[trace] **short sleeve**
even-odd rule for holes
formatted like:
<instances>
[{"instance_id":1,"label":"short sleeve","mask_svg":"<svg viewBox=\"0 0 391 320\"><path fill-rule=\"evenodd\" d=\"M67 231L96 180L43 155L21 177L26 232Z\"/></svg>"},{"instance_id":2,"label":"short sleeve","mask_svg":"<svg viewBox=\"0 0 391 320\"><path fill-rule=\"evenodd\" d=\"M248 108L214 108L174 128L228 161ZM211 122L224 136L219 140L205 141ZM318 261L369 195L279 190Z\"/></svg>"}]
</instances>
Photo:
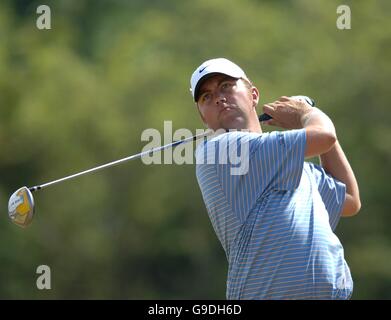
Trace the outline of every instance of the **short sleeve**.
<instances>
[{"instance_id":1,"label":"short sleeve","mask_svg":"<svg viewBox=\"0 0 391 320\"><path fill-rule=\"evenodd\" d=\"M203 159L214 166L216 176L223 194L238 217L243 221L261 196L266 192L274 190L294 190L300 183L304 164L305 142L305 129L258 134L254 133L232 132L221 135L216 139L206 143L198 152L198 160Z\"/></svg>"},{"instance_id":2,"label":"short sleeve","mask_svg":"<svg viewBox=\"0 0 391 320\"><path fill-rule=\"evenodd\" d=\"M329 215L329 222L333 231L335 229L340 219L341 213L345 200L346 187L345 184L329 175L325 171L321 166L311 163L309 165L314 176L319 192L324 203L327 211Z\"/></svg>"},{"instance_id":3,"label":"short sleeve","mask_svg":"<svg viewBox=\"0 0 391 320\"><path fill-rule=\"evenodd\" d=\"M265 146L258 151L260 159L263 163L260 165L265 166L266 173L271 175L268 180L270 179L270 188L277 190L294 190L299 186L303 170L305 150L306 138L305 129L294 130L279 132L272 132L266 142Z\"/></svg>"}]
</instances>

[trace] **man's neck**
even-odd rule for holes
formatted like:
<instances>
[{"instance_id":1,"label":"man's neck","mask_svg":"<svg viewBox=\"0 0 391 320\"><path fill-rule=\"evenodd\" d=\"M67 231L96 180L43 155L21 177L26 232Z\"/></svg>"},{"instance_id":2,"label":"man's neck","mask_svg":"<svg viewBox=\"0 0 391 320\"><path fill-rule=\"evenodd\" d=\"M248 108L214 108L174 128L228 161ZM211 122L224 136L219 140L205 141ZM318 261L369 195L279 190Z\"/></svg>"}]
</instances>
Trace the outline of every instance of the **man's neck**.
<instances>
[{"instance_id":1,"label":"man's neck","mask_svg":"<svg viewBox=\"0 0 391 320\"><path fill-rule=\"evenodd\" d=\"M254 113L252 113L247 126L247 130L250 132L258 133L262 133L262 129L259 121L258 116L254 108Z\"/></svg>"},{"instance_id":2,"label":"man's neck","mask_svg":"<svg viewBox=\"0 0 391 320\"><path fill-rule=\"evenodd\" d=\"M247 130L250 132L259 133L261 134L262 133L262 129L258 121L256 124L250 124Z\"/></svg>"}]
</instances>

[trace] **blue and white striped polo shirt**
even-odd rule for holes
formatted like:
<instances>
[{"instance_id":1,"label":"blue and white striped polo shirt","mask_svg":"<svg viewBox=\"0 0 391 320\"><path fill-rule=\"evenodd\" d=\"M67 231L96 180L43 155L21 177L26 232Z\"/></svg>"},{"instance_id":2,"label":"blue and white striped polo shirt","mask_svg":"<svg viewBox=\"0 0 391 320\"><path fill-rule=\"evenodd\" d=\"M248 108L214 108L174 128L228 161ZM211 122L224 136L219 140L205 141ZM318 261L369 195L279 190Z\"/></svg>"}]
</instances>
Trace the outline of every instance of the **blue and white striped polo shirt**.
<instances>
[{"instance_id":1,"label":"blue and white striped polo shirt","mask_svg":"<svg viewBox=\"0 0 391 320\"><path fill-rule=\"evenodd\" d=\"M344 250L338 238L333 232L340 218L340 214L345 198L345 185L325 173L321 166L304 161L306 137L305 129L280 132L263 133L233 132L224 133L198 145L196 152L196 175L212 225L226 253L229 265L227 281L227 299L349 299L352 293L353 283L349 268L344 258ZM232 168L239 165L229 160L233 152L239 154L242 150L241 161L247 156L248 163L245 174L233 174Z\"/></svg>"}]
</instances>

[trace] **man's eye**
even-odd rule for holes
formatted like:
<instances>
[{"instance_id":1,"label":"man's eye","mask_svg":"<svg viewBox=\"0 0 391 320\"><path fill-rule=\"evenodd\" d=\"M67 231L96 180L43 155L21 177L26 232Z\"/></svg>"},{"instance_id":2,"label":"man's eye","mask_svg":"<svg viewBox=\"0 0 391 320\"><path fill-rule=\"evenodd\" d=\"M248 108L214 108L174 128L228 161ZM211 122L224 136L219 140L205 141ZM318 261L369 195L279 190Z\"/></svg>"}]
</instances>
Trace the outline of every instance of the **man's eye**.
<instances>
[{"instance_id":1,"label":"man's eye","mask_svg":"<svg viewBox=\"0 0 391 320\"><path fill-rule=\"evenodd\" d=\"M201 101L208 101L210 98L210 93L204 93L201 97Z\"/></svg>"},{"instance_id":2,"label":"man's eye","mask_svg":"<svg viewBox=\"0 0 391 320\"><path fill-rule=\"evenodd\" d=\"M227 81L228 82L223 82L221 85L221 86L223 89L227 89L231 87L232 87L232 83Z\"/></svg>"}]
</instances>

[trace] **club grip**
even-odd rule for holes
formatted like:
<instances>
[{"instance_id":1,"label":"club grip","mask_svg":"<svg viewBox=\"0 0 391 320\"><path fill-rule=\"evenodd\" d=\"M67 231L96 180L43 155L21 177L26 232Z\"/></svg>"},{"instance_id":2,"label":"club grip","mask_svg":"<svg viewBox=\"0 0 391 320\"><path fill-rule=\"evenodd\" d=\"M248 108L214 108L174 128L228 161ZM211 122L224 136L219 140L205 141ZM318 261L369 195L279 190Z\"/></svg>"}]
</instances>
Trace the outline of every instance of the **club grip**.
<instances>
[{"instance_id":1,"label":"club grip","mask_svg":"<svg viewBox=\"0 0 391 320\"><path fill-rule=\"evenodd\" d=\"M307 103L313 107L316 105L314 100L307 96L300 95L296 96L291 96L291 98L296 100L303 101ZM259 120L260 122L265 121L272 119L273 118L269 115L265 113L259 116Z\"/></svg>"},{"instance_id":2,"label":"club grip","mask_svg":"<svg viewBox=\"0 0 391 320\"><path fill-rule=\"evenodd\" d=\"M259 116L259 121L261 122L266 121L271 119L273 118L269 115L265 113Z\"/></svg>"}]
</instances>

